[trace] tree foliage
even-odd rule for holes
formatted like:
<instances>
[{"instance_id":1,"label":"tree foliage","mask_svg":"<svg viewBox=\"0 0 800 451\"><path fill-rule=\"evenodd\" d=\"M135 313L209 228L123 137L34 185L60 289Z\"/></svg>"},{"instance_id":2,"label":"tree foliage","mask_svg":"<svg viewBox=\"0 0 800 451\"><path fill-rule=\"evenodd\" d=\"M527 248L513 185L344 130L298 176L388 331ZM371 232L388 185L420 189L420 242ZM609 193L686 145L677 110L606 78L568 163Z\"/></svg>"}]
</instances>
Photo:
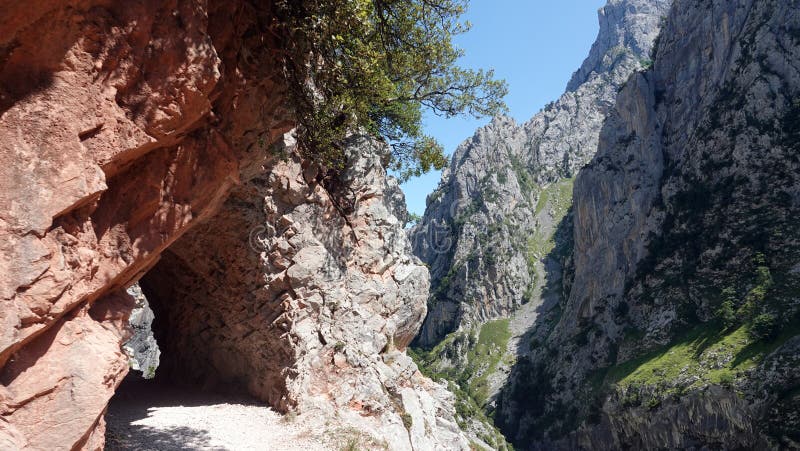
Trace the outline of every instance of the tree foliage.
<instances>
[{"instance_id":1,"label":"tree foliage","mask_svg":"<svg viewBox=\"0 0 800 451\"><path fill-rule=\"evenodd\" d=\"M413 212L409 212L408 214L408 218L406 224L406 226L412 226L418 224L422 221L422 217L418 214Z\"/></svg>"},{"instance_id":2,"label":"tree foliage","mask_svg":"<svg viewBox=\"0 0 800 451\"><path fill-rule=\"evenodd\" d=\"M424 108L446 117L467 113L476 117L495 114L506 109L502 99L507 91L505 82L494 80L492 71L474 71L461 68L456 64L463 51L453 46L452 37L468 30L470 24L459 21L469 0L273 0L273 33L278 37L281 48L276 51L282 61L293 97L299 125L298 137L308 155L332 168L343 166L342 141L348 133L359 130L383 137L392 147L391 167L405 178L447 165L442 147L422 130L422 115Z\"/></svg>"}]
</instances>

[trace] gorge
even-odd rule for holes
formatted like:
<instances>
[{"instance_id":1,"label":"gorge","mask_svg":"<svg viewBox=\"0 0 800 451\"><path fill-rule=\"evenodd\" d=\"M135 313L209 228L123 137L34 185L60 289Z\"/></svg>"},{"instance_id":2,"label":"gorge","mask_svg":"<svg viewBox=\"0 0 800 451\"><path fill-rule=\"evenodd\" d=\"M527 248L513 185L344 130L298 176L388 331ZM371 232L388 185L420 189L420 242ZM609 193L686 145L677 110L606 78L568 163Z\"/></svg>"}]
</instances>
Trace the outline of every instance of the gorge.
<instances>
[{"instance_id":1,"label":"gorge","mask_svg":"<svg viewBox=\"0 0 800 451\"><path fill-rule=\"evenodd\" d=\"M432 306L416 342L425 374L457 382L465 396L490 413L508 439L522 449L574 449L797 448L797 297L797 252L797 158L798 20L794 2L765 1L707 2L677 0L673 2L612 1L600 12L601 32L587 60L568 85L566 95L523 125L499 118L459 147L437 190L429 197L426 215L411 233L415 251L432 269Z\"/></svg>"},{"instance_id":2,"label":"gorge","mask_svg":"<svg viewBox=\"0 0 800 451\"><path fill-rule=\"evenodd\" d=\"M0 18L0 450L110 450L105 419L110 401L132 367L158 384L178 384L196 392L233 393L313 430L313 449L467 450L486 449L797 449L800 445L800 7L798 0L611 0L599 11L600 31L590 53L559 98L523 125L500 114L456 150L420 221L411 228L400 183L391 175L393 144L362 129L342 140L342 166L334 171L297 141L298 111L290 77L275 55L288 50L274 30L274 2L197 0L115 2L103 0L2 2ZM146 300L153 315L138 310Z\"/></svg>"}]
</instances>

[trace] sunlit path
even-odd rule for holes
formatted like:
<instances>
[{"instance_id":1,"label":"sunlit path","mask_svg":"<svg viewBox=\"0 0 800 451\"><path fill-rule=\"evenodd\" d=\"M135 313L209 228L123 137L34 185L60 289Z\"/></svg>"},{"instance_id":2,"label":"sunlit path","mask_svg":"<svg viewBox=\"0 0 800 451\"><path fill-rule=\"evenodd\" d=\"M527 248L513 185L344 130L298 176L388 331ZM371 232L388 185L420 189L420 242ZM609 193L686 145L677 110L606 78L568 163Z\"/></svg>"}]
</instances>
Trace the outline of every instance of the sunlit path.
<instances>
[{"instance_id":1,"label":"sunlit path","mask_svg":"<svg viewBox=\"0 0 800 451\"><path fill-rule=\"evenodd\" d=\"M285 450L292 451L337 449L331 443L336 437L326 437L299 418L284 416L250 398L239 396L229 396L164 385L137 378L130 378L124 382L110 404L106 418L107 424L107 450L171 451L176 450Z\"/></svg>"}]
</instances>

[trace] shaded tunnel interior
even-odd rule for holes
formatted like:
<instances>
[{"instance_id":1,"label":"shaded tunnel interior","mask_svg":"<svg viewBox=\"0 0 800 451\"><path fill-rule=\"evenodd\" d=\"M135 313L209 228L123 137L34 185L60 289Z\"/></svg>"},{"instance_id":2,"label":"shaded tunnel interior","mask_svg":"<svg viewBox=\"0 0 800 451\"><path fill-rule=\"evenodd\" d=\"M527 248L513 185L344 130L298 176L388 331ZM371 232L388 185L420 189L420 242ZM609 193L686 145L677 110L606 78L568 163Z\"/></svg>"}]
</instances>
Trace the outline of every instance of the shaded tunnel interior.
<instances>
[{"instance_id":1,"label":"shaded tunnel interior","mask_svg":"<svg viewBox=\"0 0 800 451\"><path fill-rule=\"evenodd\" d=\"M152 312L152 332L160 353L156 369L147 363L139 365L140 371L131 371L128 378L142 384L189 387L197 391L249 395L279 411L286 411L294 405L287 393L287 380L294 376L292 372L296 356L289 331L290 313L281 299L286 288L279 282L271 282L264 267L261 249L254 249L249 240L249 232L263 223L262 207L235 194L215 217L193 229L167 249L156 264L137 282ZM129 384L127 379L111 403L125 398L124 392ZM145 327L134 324L140 334L147 334ZM138 344L147 339L133 338Z\"/></svg>"}]
</instances>

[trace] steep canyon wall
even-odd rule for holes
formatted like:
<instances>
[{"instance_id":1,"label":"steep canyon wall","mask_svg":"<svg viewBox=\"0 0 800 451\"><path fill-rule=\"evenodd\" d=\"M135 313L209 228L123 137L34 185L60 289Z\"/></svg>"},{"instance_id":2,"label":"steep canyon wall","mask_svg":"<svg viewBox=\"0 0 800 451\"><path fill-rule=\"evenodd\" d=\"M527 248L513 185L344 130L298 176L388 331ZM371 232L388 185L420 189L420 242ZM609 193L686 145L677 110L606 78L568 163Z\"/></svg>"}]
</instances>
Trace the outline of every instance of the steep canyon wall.
<instances>
[{"instance_id":1,"label":"steep canyon wall","mask_svg":"<svg viewBox=\"0 0 800 451\"><path fill-rule=\"evenodd\" d=\"M523 442L538 443L545 449L685 448L689 447L766 448L796 447L797 378L798 250L798 148L797 133L800 47L797 2L765 1L708 2L681 0L675 2L656 47L653 66L629 79L604 124L596 157L579 173L574 191L573 272L562 303L535 326L532 340L518 363L501 398L498 418L508 434Z\"/></svg>"}]
</instances>

